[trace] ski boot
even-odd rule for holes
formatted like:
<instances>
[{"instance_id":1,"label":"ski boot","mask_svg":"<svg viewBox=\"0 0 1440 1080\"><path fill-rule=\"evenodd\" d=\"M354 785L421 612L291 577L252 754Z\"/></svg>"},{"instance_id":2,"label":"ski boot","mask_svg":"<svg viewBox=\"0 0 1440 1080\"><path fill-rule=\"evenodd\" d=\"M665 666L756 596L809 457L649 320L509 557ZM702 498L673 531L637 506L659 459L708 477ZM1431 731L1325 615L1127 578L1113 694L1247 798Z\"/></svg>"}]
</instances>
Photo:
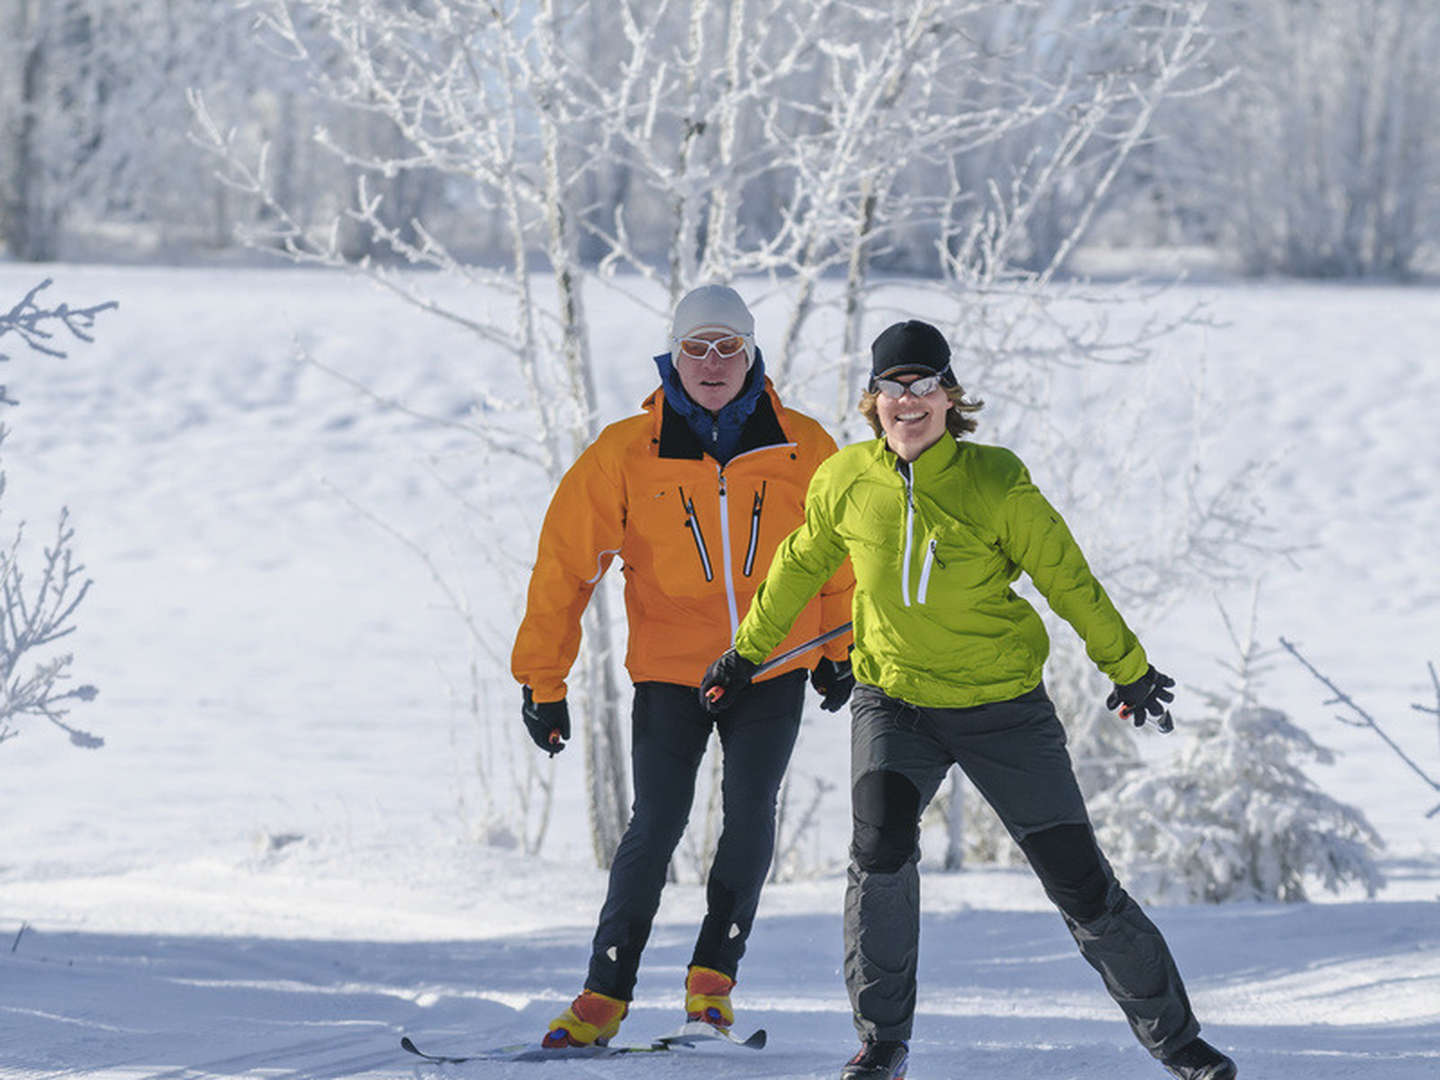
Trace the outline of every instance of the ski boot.
<instances>
[{"instance_id":1,"label":"ski boot","mask_svg":"<svg viewBox=\"0 0 1440 1080\"><path fill-rule=\"evenodd\" d=\"M1198 1037L1163 1059L1162 1064L1177 1080L1233 1080L1238 1075L1234 1061Z\"/></svg>"},{"instance_id":2,"label":"ski boot","mask_svg":"<svg viewBox=\"0 0 1440 1080\"><path fill-rule=\"evenodd\" d=\"M686 1006L687 1022L704 1022L714 1027L728 1030L734 1024L734 1014L729 995L736 980L715 970L693 964L687 971L686 984Z\"/></svg>"},{"instance_id":3,"label":"ski boot","mask_svg":"<svg viewBox=\"0 0 1440 1080\"><path fill-rule=\"evenodd\" d=\"M842 1068L841 1080L903 1080L908 1062L908 1043L896 1040L865 1040L856 1055Z\"/></svg>"},{"instance_id":4,"label":"ski boot","mask_svg":"<svg viewBox=\"0 0 1440 1080\"><path fill-rule=\"evenodd\" d=\"M628 1012L630 1003L585 989L561 1015L552 1020L541 1046L546 1049L595 1045L604 1046L617 1033L620 1023Z\"/></svg>"}]
</instances>

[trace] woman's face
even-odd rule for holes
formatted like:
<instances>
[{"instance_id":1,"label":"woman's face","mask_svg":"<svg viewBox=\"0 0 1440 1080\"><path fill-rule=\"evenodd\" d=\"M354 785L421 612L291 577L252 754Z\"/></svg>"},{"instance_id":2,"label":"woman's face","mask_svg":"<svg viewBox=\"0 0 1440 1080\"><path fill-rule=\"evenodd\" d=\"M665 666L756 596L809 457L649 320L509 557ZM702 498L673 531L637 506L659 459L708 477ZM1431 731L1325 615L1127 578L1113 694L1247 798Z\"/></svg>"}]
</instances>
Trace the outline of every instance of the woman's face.
<instances>
[{"instance_id":1,"label":"woman's face","mask_svg":"<svg viewBox=\"0 0 1440 1080\"><path fill-rule=\"evenodd\" d=\"M682 385L691 400L711 413L717 412L736 397L743 386L748 369L747 352L742 348L725 357L715 348L710 348L702 357L695 357L682 347L673 361ZM697 339L708 342L724 342L728 348L738 340L738 335L722 330L710 330L693 334L690 340Z\"/></svg>"},{"instance_id":2,"label":"woman's face","mask_svg":"<svg viewBox=\"0 0 1440 1080\"><path fill-rule=\"evenodd\" d=\"M912 461L946 434L946 416L951 404L944 385L938 385L927 394L918 398L908 388L902 397L895 398L884 392L877 393L877 414L889 448L903 460ZM908 386L922 376L913 373L894 376L893 381Z\"/></svg>"}]
</instances>

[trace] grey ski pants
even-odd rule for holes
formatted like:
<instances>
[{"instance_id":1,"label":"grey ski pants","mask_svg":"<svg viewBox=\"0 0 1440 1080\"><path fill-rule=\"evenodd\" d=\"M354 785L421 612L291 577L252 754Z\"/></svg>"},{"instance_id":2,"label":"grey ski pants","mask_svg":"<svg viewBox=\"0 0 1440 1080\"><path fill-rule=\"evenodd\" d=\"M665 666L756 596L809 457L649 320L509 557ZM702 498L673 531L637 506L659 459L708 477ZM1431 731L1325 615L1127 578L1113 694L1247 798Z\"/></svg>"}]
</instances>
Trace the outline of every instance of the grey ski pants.
<instances>
[{"instance_id":1,"label":"grey ski pants","mask_svg":"<svg viewBox=\"0 0 1440 1080\"><path fill-rule=\"evenodd\" d=\"M852 695L852 844L844 912L845 972L856 1028L862 1039L909 1039L915 1010L919 927L918 835L920 814L935 794L951 764L958 763L1020 845L1066 923L1084 958L1095 968L1143 1047L1162 1058L1192 1039L1199 1031L1178 971L1161 933L1120 885L1096 844L1066 747L1066 736L1043 686L1012 700L963 709L919 709L862 683Z\"/></svg>"},{"instance_id":2,"label":"grey ski pants","mask_svg":"<svg viewBox=\"0 0 1440 1080\"><path fill-rule=\"evenodd\" d=\"M805 672L795 671L746 687L736 704L713 720L700 704L695 687L648 681L636 684L632 715L632 765L634 793L631 818L612 861L608 891L597 925L585 987L622 1000L631 1001L640 961L666 880L670 859L685 829L693 801L696 776L713 727L722 748L722 829L707 880L707 903L691 962L734 977L744 950L773 855L777 794L797 737L804 700Z\"/></svg>"}]
</instances>

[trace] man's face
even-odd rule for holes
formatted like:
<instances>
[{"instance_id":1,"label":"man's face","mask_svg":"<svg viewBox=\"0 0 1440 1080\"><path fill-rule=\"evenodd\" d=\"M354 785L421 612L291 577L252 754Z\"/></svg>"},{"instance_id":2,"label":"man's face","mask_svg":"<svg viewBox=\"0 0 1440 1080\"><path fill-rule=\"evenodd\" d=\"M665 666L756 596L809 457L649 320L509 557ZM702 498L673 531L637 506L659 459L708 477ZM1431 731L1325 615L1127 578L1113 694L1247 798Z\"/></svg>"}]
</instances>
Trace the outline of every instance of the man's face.
<instances>
[{"instance_id":1,"label":"man's face","mask_svg":"<svg viewBox=\"0 0 1440 1080\"><path fill-rule=\"evenodd\" d=\"M717 412L736 397L743 386L748 369L748 359L743 343L728 356L722 356L715 342L728 352L740 336L729 331L717 329L697 332L688 336L677 350L674 362L684 390L697 405L713 413ZM702 356L693 356L696 346L685 347L687 341L713 343Z\"/></svg>"}]
</instances>

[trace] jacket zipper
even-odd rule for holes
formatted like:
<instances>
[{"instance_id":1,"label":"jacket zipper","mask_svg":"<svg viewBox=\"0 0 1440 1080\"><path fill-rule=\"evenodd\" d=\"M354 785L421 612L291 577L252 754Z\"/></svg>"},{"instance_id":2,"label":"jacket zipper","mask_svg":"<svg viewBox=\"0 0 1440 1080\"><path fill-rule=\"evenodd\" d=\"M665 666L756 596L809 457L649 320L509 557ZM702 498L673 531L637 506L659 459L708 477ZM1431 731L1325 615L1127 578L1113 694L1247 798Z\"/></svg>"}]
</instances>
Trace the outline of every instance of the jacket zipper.
<instances>
[{"instance_id":1,"label":"jacket zipper","mask_svg":"<svg viewBox=\"0 0 1440 1080\"><path fill-rule=\"evenodd\" d=\"M699 556L706 581L710 582L714 580L713 569L695 511L692 499L688 498L681 487L679 490L682 506L686 513L686 526L691 532ZM731 605L733 610L733 599Z\"/></svg>"},{"instance_id":2,"label":"jacket zipper","mask_svg":"<svg viewBox=\"0 0 1440 1080\"><path fill-rule=\"evenodd\" d=\"M735 590L729 526L727 486L724 466L717 465L717 470L724 580L732 637L738 630L740 618ZM715 576L692 500L680 488L680 496L687 515L686 525L690 529L698 551L707 582L713 581ZM752 512L752 547L758 537L758 521L764 486L762 482L762 491ZM748 454L777 449L793 449L795 443L782 443L759 448L736 455L727 465ZM753 550L747 557L746 575L753 560Z\"/></svg>"},{"instance_id":3,"label":"jacket zipper","mask_svg":"<svg viewBox=\"0 0 1440 1080\"><path fill-rule=\"evenodd\" d=\"M733 640L740 622L733 578L726 477L723 466L718 469L718 494L719 498L723 565L724 569L725 587Z\"/></svg>"},{"instance_id":4,"label":"jacket zipper","mask_svg":"<svg viewBox=\"0 0 1440 1080\"><path fill-rule=\"evenodd\" d=\"M731 623L732 641L739 627L740 619L735 590L729 531L728 506L725 469L747 455L780 449L794 450L795 443L781 443L757 448L737 454L725 466L717 465L722 534L722 546L724 558L724 575L726 595ZM752 509L752 534L755 530L757 511Z\"/></svg>"},{"instance_id":5,"label":"jacket zipper","mask_svg":"<svg viewBox=\"0 0 1440 1080\"><path fill-rule=\"evenodd\" d=\"M914 515L913 478L908 463L902 461L897 463L897 469L904 480L906 493L906 509L904 547L902 561L901 584L901 593L902 605L906 607L911 606L908 580L912 556Z\"/></svg>"},{"instance_id":6,"label":"jacket zipper","mask_svg":"<svg viewBox=\"0 0 1440 1080\"><path fill-rule=\"evenodd\" d=\"M938 561L936 555L937 539L932 537L929 541L922 566L918 590L917 603L925 604L930 577L934 564Z\"/></svg>"},{"instance_id":7,"label":"jacket zipper","mask_svg":"<svg viewBox=\"0 0 1440 1080\"><path fill-rule=\"evenodd\" d=\"M748 577L752 575L753 567L758 545L759 526L766 489L767 481L762 481L762 488L755 494L752 509L749 542L742 574Z\"/></svg>"}]
</instances>

